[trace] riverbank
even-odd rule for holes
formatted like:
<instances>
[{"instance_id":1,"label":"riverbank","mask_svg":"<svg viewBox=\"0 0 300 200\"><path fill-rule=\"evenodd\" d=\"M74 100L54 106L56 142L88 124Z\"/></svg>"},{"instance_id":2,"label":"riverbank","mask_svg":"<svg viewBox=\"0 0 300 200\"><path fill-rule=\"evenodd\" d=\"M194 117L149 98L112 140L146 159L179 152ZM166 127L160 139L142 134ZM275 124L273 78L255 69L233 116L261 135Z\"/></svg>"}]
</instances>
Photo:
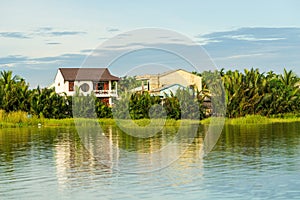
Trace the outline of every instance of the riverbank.
<instances>
[{"instance_id":1,"label":"riverbank","mask_svg":"<svg viewBox=\"0 0 300 200\"><path fill-rule=\"evenodd\" d=\"M265 124L280 123L299 122L300 122L300 117L299 115L291 114L284 114L282 115L276 115L268 117L259 115L248 115L244 117L234 118L226 118L225 120L225 124L236 125L250 125ZM209 125L211 121L214 118L205 118L207 119L201 120L201 124L204 124Z\"/></svg>"},{"instance_id":2,"label":"riverbank","mask_svg":"<svg viewBox=\"0 0 300 200\"><path fill-rule=\"evenodd\" d=\"M71 126L75 126L75 121L73 118L57 119L35 118L30 118L32 119L27 119L23 121L14 122L6 121L8 120L0 121L0 128L7 128L28 127L58 127ZM201 122L202 121L181 120L167 119L164 125L165 126L178 126L183 125L200 124ZM116 121L113 119L105 118L101 118L103 119L96 119L101 126L110 125L116 125ZM77 122L76 125L87 125L92 122L95 122L95 119L87 119L81 118L83 119L76 119ZM150 123L150 119L141 119L139 120L134 120L135 123L139 126L146 126ZM154 122L154 124L161 124L158 122ZM125 123L121 123L125 125L127 124Z\"/></svg>"},{"instance_id":3,"label":"riverbank","mask_svg":"<svg viewBox=\"0 0 300 200\"><path fill-rule=\"evenodd\" d=\"M24 112L20 111L7 113L0 111L0 128L30 127L56 127L71 126L75 126L74 118L56 119L49 119L41 117L39 118L36 116L31 116ZM292 114L282 114L284 115L279 115L268 117L257 115L249 115L244 117L225 119L225 124L236 125L253 125L262 124L281 123L296 122L300 122L300 115ZM214 118L207 118L200 121L193 120L181 120L167 119L164 126L176 126L185 125L198 124L209 125ZM106 118L96 119L100 125L116 125L115 119ZM150 119L141 119L139 120L134 120L135 123L140 126L146 126L150 123ZM81 122L79 123L85 124L92 121L92 119L76 119L76 122Z\"/></svg>"}]
</instances>

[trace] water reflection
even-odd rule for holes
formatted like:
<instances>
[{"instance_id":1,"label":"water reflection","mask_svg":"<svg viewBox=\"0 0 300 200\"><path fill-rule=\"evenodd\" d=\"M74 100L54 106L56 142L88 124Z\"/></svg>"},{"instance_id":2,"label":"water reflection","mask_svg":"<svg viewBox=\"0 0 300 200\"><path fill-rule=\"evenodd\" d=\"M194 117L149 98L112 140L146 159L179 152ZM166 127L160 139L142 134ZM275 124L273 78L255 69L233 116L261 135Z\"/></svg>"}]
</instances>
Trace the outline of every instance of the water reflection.
<instances>
[{"instance_id":1,"label":"water reflection","mask_svg":"<svg viewBox=\"0 0 300 200\"><path fill-rule=\"evenodd\" d=\"M104 133L86 132L85 137L78 138L74 141L70 140L60 140L55 146L56 153L55 154L58 177L67 177L66 174L69 169L84 166L85 168L90 167L90 172L101 169L106 169L106 172L118 171L122 167L124 173L134 173L134 169L137 165L142 166L148 162L158 164L157 170L161 169L162 163L166 160L180 157L185 158L191 158L190 162L194 159L199 159L200 155L200 150L203 140L199 134L195 140L193 137L188 137L188 132L191 128L186 126L186 133L185 138L186 142L178 143L170 143L176 133L177 129L173 127L166 128L161 132L155 136L150 138L137 138L129 135L123 132L115 126L107 126L102 129ZM183 168L189 163L186 159L184 162L181 162ZM68 138L70 138L70 133L63 133ZM191 145L189 140L193 140L195 142ZM60 178L62 183L66 180ZM166 144L170 147L165 148ZM84 145L81 143L84 139ZM145 160L145 156L147 156L147 160Z\"/></svg>"},{"instance_id":2,"label":"water reflection","mask_svg":"<svg viewBox=\"0 0 300 200\"><path fill-rule=\"evenodd\" d=\"M157 152L171 142L177 127L170 127L154 137L141 139L129 136L114 126L103 127L104 137L108 140L110 145L102 147L100 151L96 135L89 137L90 145L83 146L74 127L60 128L40 128L0 129L0 198L11 199L52 199L64 198L71 199L111 199L133 199L150 198L195 199L201 197L205 199L226 198L230 199L247 197L252 198L280 198L297 199L300 194L299 190L300 184L300 138L299 134L300 123L291 123L254 126L225 126L222 135L213 151L202 159L201 152L205 127L201 127L192 144L188 146L190 137L185 137L187 142L177 143L172 143L172 148L164 154L159 154L162 159L176 155L183 149L187 149L176 162L161 170L142 174L130 174L116 170L125 162L133 165L144 162L141 156ZM129 156L122 151L135 153L135 156ZM100 152L106 152L101 156L93 156ZM186 131L189 136L189 128L187 127ZM102 162L102 158L109 162Z\"/></svg>"}]
</instances>

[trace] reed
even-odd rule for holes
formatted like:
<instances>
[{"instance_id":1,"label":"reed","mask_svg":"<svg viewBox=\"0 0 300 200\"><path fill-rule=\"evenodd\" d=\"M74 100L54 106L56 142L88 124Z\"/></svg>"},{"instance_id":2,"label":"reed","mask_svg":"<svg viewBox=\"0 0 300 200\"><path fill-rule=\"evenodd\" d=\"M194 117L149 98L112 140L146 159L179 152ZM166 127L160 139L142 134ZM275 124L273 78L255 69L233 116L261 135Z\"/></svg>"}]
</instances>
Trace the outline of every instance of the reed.
<instances>
[{"instance_id":1,"label":"reed","mask_svg":"<svg viewBox=\"0 0 300 200\"><path fill-rule=\"evenodd\" d=\"M0 110L0 122L3 122L4 121L6 112L4 110Z\"/></svg>"},{"instance_id":2,"label":"reed","mask_svg":"<svg viewBox=\"0 0 300 200\"><path fill-rule=\"evenodd\" d=\"M248 115L244 117L235 118L227 119L225 121L226 124L237 125L252 125L261 124L280 123L299 122L300 122L300 116L293 114L283 114L285 115L280 115L268 117L259 115Z\"/></svg>"},{"instance_id":3,"label":"reed","mask_svg":"<svg viewBox=\"0 0 300 200\"><path fill-rule=\"evenodd\" d=\"M29 121L28 114L26 112L20 111L14 111L16 112L12 112L6 113L5 121L9 123L16 123L14 124L27 123Z\"/></svg>"},{"instance_id":4,"label":"reed","mask_svg":"<svg viewBox=\"0 0 300 200\"><path fill-rule=\"evenodd\" d=\"M75 120L77 126L87 126L92 124L90 123L97 123L101 126L105 126L109 125L116 126L116 120L111 118L89 119L85 118L79 119L68 118L60 119L49 119L32 115L32 116L27 113L22 111L10 112L8 113L3 110L0 110L0 128L21 127L31 126L34 127L56 127L71 126L75 126ZM248 115L244 117L234 118L225 118L225 124L234 125L253 125L262 124L279 123L300 122L300 114L289 113L287 114L275 115L268 117L263 116L259 115ZM207 118L200 121L198 120L183 120L167 119L164 125L169 127L173 126L174 127L184 126L197 125L201 124L206 126L211 124L213 118ZM136 124L141 127L150 125L151 119L138 119L139 120L131 120ZM152 119L155 122L151 125L160 124L161 119ZM126 124L126 119L123 124ZM128 122L128 127L130 124Z\"/></svg>"}]
</instances>

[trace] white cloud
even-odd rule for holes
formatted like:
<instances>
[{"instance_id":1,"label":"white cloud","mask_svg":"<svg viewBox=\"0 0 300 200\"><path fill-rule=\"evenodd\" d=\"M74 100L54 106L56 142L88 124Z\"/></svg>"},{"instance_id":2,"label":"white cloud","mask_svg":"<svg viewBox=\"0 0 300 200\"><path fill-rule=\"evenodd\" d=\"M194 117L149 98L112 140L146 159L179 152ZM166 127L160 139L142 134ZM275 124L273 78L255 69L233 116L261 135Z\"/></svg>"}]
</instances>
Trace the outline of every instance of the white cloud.
<instances>
[{"instance_id":1,"label":"white cloud","mask_svg":"<svg viewBox=\"0 0 300 200\"><path fill-rule=\"evenodd\" d=\"M287 38L281 38L283 37L278 38L274 37L275 38L256 38L251 35L232 35L230 36L224 36L224 38L236 39L237 40L253 41L272 41L283 40Z\"/></svg>"},{"instance_id":2,"label":"white cloud","mask_svg":"<svg viewBox=\"0 0 300 200\"><path fill-rule=\"evenodd\" d=\"M7 68L11 68L15 66L13 63L9 63L1 65L1 67Z\"/></svg>"},{"instance_id":3,"label":"white cloud","mask_svg":"<svg viewBox=\"0 0 300 200\"><path fill-rule=\"evenodd\" d=\"M238 54L229 56L223 57L214 58L214 60L219 60L217 61L226 60L232 60L236 59L249 58L254 58L264 56L266 56L266 53L254 53L250 54Z\"/></svg>"},{"instance_id":4,"label":"white cloud","mask_svg":"<svg viewBox=\"0 0 300 200\"><path fill-rule=\"evenodd\" d=\"M216 43L223 42L221 40L207 39L199 38L198 42L197 40L198 44L205 46L203 45L207 45L212 43Z\"/></svg>"}]
</instances>

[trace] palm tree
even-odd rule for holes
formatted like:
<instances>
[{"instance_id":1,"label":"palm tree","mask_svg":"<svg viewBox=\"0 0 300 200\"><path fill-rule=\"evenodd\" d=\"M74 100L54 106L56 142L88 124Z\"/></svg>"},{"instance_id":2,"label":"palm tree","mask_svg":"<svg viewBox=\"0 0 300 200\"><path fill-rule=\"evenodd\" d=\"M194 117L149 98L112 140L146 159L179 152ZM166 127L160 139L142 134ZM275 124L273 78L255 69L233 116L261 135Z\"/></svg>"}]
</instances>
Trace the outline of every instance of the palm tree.
<instances>
[{"instance_id":1,"label":"palm tree","mask_svg":"<svg viewBox=\"0 0 300 200\"><path fill-rule=\"evenodd\" d=\"M284 85L287 86L294 86L298 81L297 76L291 71L293 70L287 71L285 68L284 71L283 75L280 75L279 78Z\"/></svg>"},{"instance_id":2,"label":"palm tree","mask_svg":"<svg viewBox=\"0 0 300 200\"><path fill-rule=\"evenodd\" d=\"M1 99L0 97L1 108L8 112L11 111L23 110L24 111L29 111L30 106L29 101L30 101L28 87L29 87L25 80L21 78L18 76L13 76L12 71L3 71L1 72L0 83L0 87L1 93L0 91Z\"/></svg>"}]
</instances>

